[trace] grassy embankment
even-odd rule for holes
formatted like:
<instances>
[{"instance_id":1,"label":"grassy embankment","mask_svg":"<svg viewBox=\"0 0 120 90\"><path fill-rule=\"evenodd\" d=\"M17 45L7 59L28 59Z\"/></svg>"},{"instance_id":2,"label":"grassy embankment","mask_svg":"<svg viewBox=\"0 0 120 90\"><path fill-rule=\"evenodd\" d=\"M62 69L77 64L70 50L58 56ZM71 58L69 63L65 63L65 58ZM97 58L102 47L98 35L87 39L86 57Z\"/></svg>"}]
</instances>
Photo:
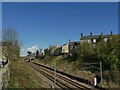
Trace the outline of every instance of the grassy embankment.
<instances>
[{"instance_id":1,"label":"grassy embankment","mask_svg":"<svg viewBox=\"0 0 120 90\"><path fill-rule=\"evenodd\" d=\"M40 75L41 74L39 74L27 64L22 60L13 61L12 59L10 65L9 63L10 73L10 77L9 88L35 88L48 87L46 86L47 84L46 83Z\"/></svg>"},{"instance_id":2,"label":"grassy embankment","mask_svg":"<svg viewBox=\"0 0 120 90\"><path fill-rule=\"evenodd\" d=\"M63 71L72 75L83 78L88 79L95 74L92 73L92 72L84 70L80 70L80 64L77 60L75 61L66 60L62 60L62 56L56 56L52 57L52 58L47 60L45 59L40 60L40 63L45 64L45 65L53 68L54 66L54 62L56 62L56 66L57 70Z\"/></svg>"},{"instance_id":3,"label":"grassy embankment","mask_svg":"<svg viewBox=\"0 0 120 90\"><path fill-rule=\"evenodd\" d=\"M89 80L93 77L94 77L95 73L96 74L100 75L100 71L98 70L95 71L97 72L91 72L95 70L95 69L90 70L82 69L81 70L81 65L82 65L80 61L81 60L73 60L73 61L68 59L62 60L62 56L55 56L51 58L51 59L47 57L47 60L46 58L38 61L40 61L40 63L41 63L52 68L54 67L54 62L56 62L56 66L57 70L59 70L75 76ZM115 88L119 86L115 84L117 83L115 83L110 81L108 82L104 81L102 85L100 84L102 83L98 84L103 87L106 88Z\"/></svg>"}]
</instances>

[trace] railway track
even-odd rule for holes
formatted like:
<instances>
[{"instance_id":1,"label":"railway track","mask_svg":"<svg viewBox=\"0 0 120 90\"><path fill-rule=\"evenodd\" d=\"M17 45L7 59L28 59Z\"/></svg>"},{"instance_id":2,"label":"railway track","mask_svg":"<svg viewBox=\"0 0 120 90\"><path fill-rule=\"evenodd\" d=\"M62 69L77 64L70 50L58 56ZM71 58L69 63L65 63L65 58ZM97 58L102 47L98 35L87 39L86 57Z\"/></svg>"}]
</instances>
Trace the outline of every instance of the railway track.
<instances>
[{"instance_id":1,"label":"railway track","mask_svg":"<svg viewBox=\"0 0 120 90\"><path fill-rule=\"evenodd\" d=\"M84 85L79 82L76 81L71 79L70 78L60 74L61 73L56 73L56 87L54 87L54 88L58 87L64 90L65 89L74 90L72 89L86 90L98 90L93 87L88 85ZM33 62L30 64L32 68L33 68L37 71L43 75L51 81L54 82L54 73L52 68L51 70L42 65L39 64L35 62Z\"/></svg>"},{"instance_id":2,"label":"railway track","mask_svg":"<svg viewBox=\"0 0 120 90\"><path fill-rule=\"evenodd\" d=\"M34 69L46 77L51 81L54 82L54 78L53 75L52 75L48 72L43 71L42 69L35 66L36 65L31 65ZM60 83L58 79L56 80L57 84L56 82L57 86L58 86L63 89L65 88L69 88L66 84L62 84L61 81Z\"/></svg>"}]
</instances>

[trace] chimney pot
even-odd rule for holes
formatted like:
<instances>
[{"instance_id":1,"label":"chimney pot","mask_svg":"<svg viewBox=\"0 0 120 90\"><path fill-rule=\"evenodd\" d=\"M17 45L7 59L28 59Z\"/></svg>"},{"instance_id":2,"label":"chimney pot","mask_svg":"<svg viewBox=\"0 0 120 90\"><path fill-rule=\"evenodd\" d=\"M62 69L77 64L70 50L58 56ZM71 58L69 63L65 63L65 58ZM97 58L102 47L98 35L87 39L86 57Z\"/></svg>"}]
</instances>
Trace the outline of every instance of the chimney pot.
<instances>
[{"instance_id":1,"label":"chimney pot","mask_svg":"<svg viewBox=\"0 0 120 90\"><path fill-rule=\"evenodd\" d=\"M110 34L112 35L113 33L111 30Z\"/></svg>"},{"instance_id":2,"label":"chimney pot","mask_svg":"<svg viewBox=\"0 0 120 90\"><path fill-rule=\"evenodd\" d=\"M92 36L92 32L91 31L90 36Z\"/></svg>"},{"instance_id":3,"label":"chimney pot","mask_svg":"<svg viewBox=\"0 0 120 90\"><path fill-rule=\"evenodd\" d=\"M81 36L83 36L83 33L81 33Z\"/></svg>"},{"instance_id":4,"label":"chimney pot","mask_svg":"<svg viewBox=\"0 0 120 90\"><path fill-rule=\"evenodd\" d=\"M71 42L71 39L69 37L69 42Z\"/></svg>"}]
</instances>

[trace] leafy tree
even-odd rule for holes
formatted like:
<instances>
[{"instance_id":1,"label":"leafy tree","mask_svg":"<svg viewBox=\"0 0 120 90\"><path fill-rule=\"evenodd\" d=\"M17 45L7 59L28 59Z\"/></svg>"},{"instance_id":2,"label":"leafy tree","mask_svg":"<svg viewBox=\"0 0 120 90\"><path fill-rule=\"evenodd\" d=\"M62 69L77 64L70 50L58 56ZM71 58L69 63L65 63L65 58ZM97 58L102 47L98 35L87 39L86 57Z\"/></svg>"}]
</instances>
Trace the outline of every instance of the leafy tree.
<instances>
[{"instance_id":1,"label":"leafy tree","mask_svg":"<svg viewBox=\"0 0 120 90\"><path fill-rule=\"evenodd\" d=\"M103 38L100 36L98 39L97 43L93 46L93 44L87 43L83 43L78 46L76 50L78 59L81 59L85 62L91 62L95 61L97 62L102 61L104 69L105 70L117 70L120 65L120 52L119 54L120 48L120 36L116 36L118 35L114 36L111 36L106 43Z\"/></svg>"},{"instance_id":2,"label":"leafy tree","mask_svg":"<svg viewBox=\"0 0 120 90\"><path fill-rule=\"evenodd\" d=\"M97 60L100 61L100 59L103 63L104 67L104 69L112 70L116 70L118 67L119 63L119 61L118 57L119 59L118 54L118 45L117 47L118 43L118 37L114 36L106 42L103 41L105 40L102 40L96 44L95 48L94 49L94 54Z\"/></svg>"},{"instance_id":3,"label":"leafy tree","mask_svg":"<svg viewBox=\"0 0 120 90\"><path fill-rule=\"evenodd\" d=\"M50 54L50 50L47 48L44 50L45 56L49 56Z\"/></svg>"},{"instance_id":4,"label":"leafy tree","mask_svg":"<svg viewBox=\"0 0 120 90\"><path fill-rule=\"evenodd\" d=\"M83 43L79 45L78 45L76 49L76 51L78 58L80 58L84 60L85 61L90 61L92 58L93 50L91 44L87 43Z\"/></svg>"},{"instance_id":5,"label":"leafy tree","mask_svg":"<svg viewBox=\"0 0 120 90\"><path fill-rule=\"evenodd\" d=\"M120 77L119 79L120 71L120 67L119 69L120 65L120 35L111 35L111 36L107 41L106 43L102 37L100 37L97 39L97 43L95 43L94 47L93 44L85 43L79 45L76 50L79 62L80 64L82 60L83 63L90 62L94 63L93 62L93 60L97 62L102 61L103 71L103 72L110 71L106 73L109 75L106 78L109 80L111 80L117 83L120 83Z\"/></svg>"},{"instance_id":6,"label":"leafy tree","mask_svg":"<svg viewBox=\"0 0 120 90\"><path fill-rule=\"evenodd\" d=\"M39 51L37 49L35 58L38 59L39 55Z\"/></svg>"}]
</instances>

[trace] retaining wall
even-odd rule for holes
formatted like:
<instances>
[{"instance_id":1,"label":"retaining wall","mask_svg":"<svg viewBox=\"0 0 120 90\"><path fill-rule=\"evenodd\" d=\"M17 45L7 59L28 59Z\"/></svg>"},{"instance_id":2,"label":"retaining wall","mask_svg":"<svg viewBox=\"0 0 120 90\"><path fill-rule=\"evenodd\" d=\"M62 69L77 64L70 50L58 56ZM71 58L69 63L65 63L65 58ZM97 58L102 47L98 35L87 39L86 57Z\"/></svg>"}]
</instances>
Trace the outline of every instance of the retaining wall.
<instances>
[{"instance_id":1,"label":"retaining wall","mask_svg":"<svg viewBox=\"0 0 120 90\"><path fill-rule=\"evenodd\" d=\"M4 66L5 67L0 68L0 90L3 89L7 88L8 87L8 83L10 78L10 74L8 65L9 63Z\"/></svg>"}]
</instances>

